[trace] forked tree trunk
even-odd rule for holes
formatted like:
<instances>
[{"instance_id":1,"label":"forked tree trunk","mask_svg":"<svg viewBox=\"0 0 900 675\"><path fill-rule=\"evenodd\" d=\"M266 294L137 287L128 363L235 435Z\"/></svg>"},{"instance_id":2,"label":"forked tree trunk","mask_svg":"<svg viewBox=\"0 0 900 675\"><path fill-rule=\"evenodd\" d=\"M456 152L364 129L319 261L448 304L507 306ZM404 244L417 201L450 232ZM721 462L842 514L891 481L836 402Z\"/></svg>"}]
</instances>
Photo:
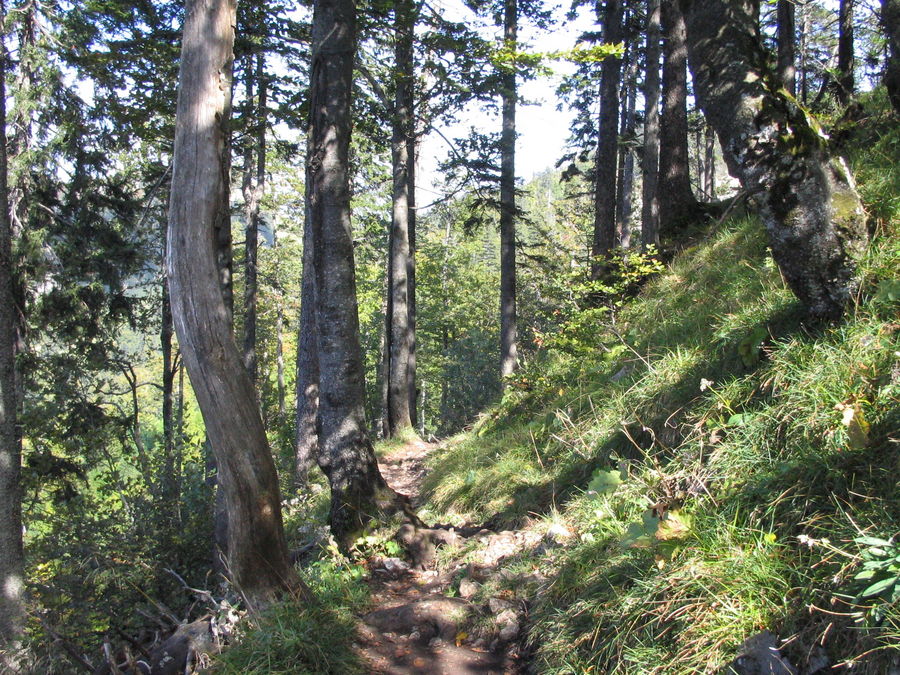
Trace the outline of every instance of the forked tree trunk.
<instances>
[{"instance_id":1,"label":"forked tree trunk","mask_svg":"<svg viewBox=\"0 0 900 675\"><path fill-rule=\"evenodd\" d=\"M414 4L409 0L399 0L395 4L395 94L392 124L393 203L391 228L389 240L388 310L385 354L388 360L387 377L387 436L394 436L412 426L408 378L411 344L409 317L409 179L408 139L412 128L410 97L412 81L413 14Z\"/></svg>"},{"instance_id":2,"label":"forked tree trunk","mask_svg":"<svg viewBox=\"0 0 900 675\"><path fill-rule=\"evenodd\" d=\"M17 315L13 282L12 235L8 187L6 91L5 87L8 64L5 44L6 24L6 4L0 0L0 671L16 672L18 651L24 628L24 563L22 533L20 472L21 472L21 447L17 424L17 389L15 369L15 355Z\"/></svg>"},{"instance_id":3,"label":"forked tree trunk","mask_svg":"<svg viewBox=\"0 0 900 675\"><path fill-rule=\"evenodd\" d=\"M674 236L697 212L697 202L691 187L688 142L687 101L687 54L684 18L676 0L662 0L662 22L664 37L663 81L662 86L663 106L660 135L660 160L658 192L661 235Z\"/></svg>"},{"instance_id":4,"label":"forked tree trunk","mask_svg":"<svg viewBox=\"0 0 900 675\"><path fill-rule=\"evenodd\" d=\"M601 65L600 115L598 125L598 141L595 159L594 211L593 239L591 253L591 278L596 279L602 276L606 267L606 259L616 242L616 223L615 219L616 201L618 122L619 108L618 93L621 76L622 58L608 56ZM606 0L603 12L604 42L615 44L622 40L623 7L622 0Z\"/></svg>"},{"instance_id":5,"label":"forked tree trunk","mask_svg":"<svg viewBox=\"0 0 900 675\"><path fill-rule=\"evenodd\" d=\"M856 287L855 268L867 242L864 212L848 168L841 158L832 155L816 122L771 86L772 74L761 69L767 58L756 27L753 0L680 0L686 13L691 64L698 101L718 135L728 164L745 189L753 193L768 233L773 256L791 289L814 317L833 318L840 315Z\"/></svg>"},{"instance_id":6,"label":"forked tree trunk","mask_svg":"<svg viewBox=\"0 0 900 675\"><path fill-rule=\"evenodd\" d=\"M316 297L316 322L320 371L319 414L320 436L319 464L328 478L331 489L330 523L333 534L342 545L347 545L366 523L392 506L396 496L387 486L380 474L366 427L364 375L360 341L350 216L348 164L353 61L355 52L355 6L352 0L316 0L313 17L309 139L307 181L310 187L310 222L312 226Z\"/></svg>"},{"instance_id":7,"label":"forked tree trunk","mask_svg":"<svg viewBox=\"0 0 900 675\"><path fill-rule=\"evenodd\" d=\"M501 164L500 187L500 312L500 372L501 382L515 371L517 364L517 313L516 246L515 146L516 128L517 86L515 65L511 65L501 76L502 127L500 141ZM517 44L518 10L517 0L504 0L504 42L507 49L515 50Z\"/></svg>"},{"instance_id":8,"label":"forked tree trunk","mask_svg":"<svg viewBox=\"0 0 900 675\"><path fill-rule=\"evenodd\" d=\"M900 115L900 0L882 0L881 7L881 22L887 42L887 59L884 78L884 82L887 89L890 100L895 111Z\"/></svg>"},{"instance_id":9,"label":"forked tree trunk","mask_svg":"<svg viewBox=\"0 0 900 675\"><path fill-rule=\"evenodd\" d=\"M646 60L646 72L644 82L645 120L644 127L644 150L642 160L642 247L645 253L650 246L659 246L659 214L658 191L659 156L659 107L660 85L659 63L660 53L660 0L649 0L647 25Z\"/></svg>"},{"instance_id":10,"label":"forked tree trunk","mask_svg":"<svg viewBox=\"0 0 900 675\"><path fill-rule=\"evenodd\" d=\"M218 467L218 487L223 491L228 515L228 565L231 578L251 604L263 604L287 592L298 591L303 587L289 561L283 530L278 480L253 387L232 334L229 314L220 288L214 232L228 188L224 162L225 134L222 126L229 87L222 76L231 70L235 3L231 0L191 0L186 9L180 71L169 222L167 267L175 328Z\"/></svg>"}]
</instances>

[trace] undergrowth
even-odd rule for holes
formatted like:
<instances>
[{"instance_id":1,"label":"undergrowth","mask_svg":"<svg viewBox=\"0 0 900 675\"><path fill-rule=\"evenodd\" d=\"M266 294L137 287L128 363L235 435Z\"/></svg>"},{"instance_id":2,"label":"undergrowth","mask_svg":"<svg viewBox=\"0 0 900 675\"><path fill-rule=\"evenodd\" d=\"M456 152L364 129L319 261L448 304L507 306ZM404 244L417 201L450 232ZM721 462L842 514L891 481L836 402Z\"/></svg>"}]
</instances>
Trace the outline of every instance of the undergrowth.
<instances>
[{"instance_id":1,"label":"undergrowth","mask_svg":"<svg viewBox=\"0 0 900 675\"><path fill-rule=\"evenodd\" d=\"M437 520L518 526L540 517L559 519L575 534L573 543L555 548L540 547L507 563L514 586L517 570L541 570L547 580L532 599L530 634L538 673L711 673L728 666L744 640L766 629L781 638L783 655L803 670L821 663L851 672L886 673L896 663L900 640L900 559L898 548L900 504L900 340L900 231L900 132L889 117L874 115L857 126L855 169L875 233L862 265L860 291L843 324L809 327L769 256L762 226L750 216L717 225L703 242L677 256L668 270L647 284L640 296L589 332L569 330L566 343L551 343L509 382L501 403L482 416L471 432L450 439L432 459L426 486L429 511Z\"/></svg>"}]
</instances>

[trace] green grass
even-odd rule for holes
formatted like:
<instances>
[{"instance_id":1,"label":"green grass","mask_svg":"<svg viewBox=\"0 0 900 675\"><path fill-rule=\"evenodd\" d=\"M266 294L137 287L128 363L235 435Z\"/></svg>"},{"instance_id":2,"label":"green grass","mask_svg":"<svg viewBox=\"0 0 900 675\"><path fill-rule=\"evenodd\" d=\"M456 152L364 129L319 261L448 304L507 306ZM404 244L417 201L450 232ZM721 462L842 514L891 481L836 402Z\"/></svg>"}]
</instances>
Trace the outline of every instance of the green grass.
<instances>
[{"instance_id":1,"label":"green grass","mask_svg":"<svg viewBox=\"0 0 900 675\"><path fill-rule=\"evenodd\" d=\"M367 604L368 590L362 579L362 569L333 558L318 561L303 570L303 576L316 598L315 604L296 602L281 602L256 616L245 619L238 640L224 652L213 670L224 674L295 675L351 675L365 671L351 645L357 633L355 613Z\"/></svg>"},{"instance_id":2,"label":"green grass","mask_svg":"<svg viewBox=\"0 0 900 675\"><path fill-rule=\"evenodd\" d=\"M497 406L485 413L471 432L451 439L433 458L425 493L436 520L518 525L540 516L561 519L576 535L574 545L518 556L507 565L514 588L517 570L541 570L548 580L532 600L530 635L539 673L708 673L729 664L743 640L765 629L788 641L782 652L801 669L816 645L823 645L831 664L856 662L853 672L885 673L900 648L900 608L888 598L854 601L865 547L854 540L864 534L888 539L897 534L900 511L900 304L887 291L900 281L900 139L895 121L878 112L857 126L853 164L876 236L860 268L861 292L841 325L808 327L768 254L763 229L752 217L728 221L681 255L616 317L615 327L598 325L593 342L572 352L546 350L527 364ZM623 481L614 489L590 490L592 479L616 470ZM650 518L651 507L664 514L664 525Z\"/></svg>"}]
</instances>

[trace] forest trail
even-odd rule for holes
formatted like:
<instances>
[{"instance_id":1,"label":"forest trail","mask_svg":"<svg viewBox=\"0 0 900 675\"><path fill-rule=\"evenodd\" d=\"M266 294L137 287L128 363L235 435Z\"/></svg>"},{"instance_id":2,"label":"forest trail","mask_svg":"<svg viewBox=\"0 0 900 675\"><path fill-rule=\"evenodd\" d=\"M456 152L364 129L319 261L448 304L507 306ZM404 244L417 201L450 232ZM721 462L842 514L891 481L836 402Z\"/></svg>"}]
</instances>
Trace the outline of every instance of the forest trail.
<instances>
[{"instance_id":1,"label":"forest trail","mask_svg":"<svg viewBox=\"0 0 900 675\"><path fill-rule=\"evenodd\" d=\"M474 602L475 590L481 585L472 578L484 581L504 553L510 554L518 549L510 544L523 536L515 532L496 533L477 527L454 528L435 526L415 531L416 540L426 542L419 548L413 547L413 564L397 558L374 557L369 560L371 607L361 618L359 649L371 672L380 675L513 675L522 671L518 643L521 608L503 598L491 598L482 606ZM427 471L426 458L438 446L416 439L380 458L379 463L383 476L395 490L410 497L414 508L420 507L420 488ZM462 559L444 560L438 569L434 559L434 546L450 545L457 556L459 546L471 539L478 540L478 549L467 546L467 564ZM410 525L397 534L400 540L414 532ZM494 565L481 565L470 560L486 560Z\"/></svg>"}]
</instances>

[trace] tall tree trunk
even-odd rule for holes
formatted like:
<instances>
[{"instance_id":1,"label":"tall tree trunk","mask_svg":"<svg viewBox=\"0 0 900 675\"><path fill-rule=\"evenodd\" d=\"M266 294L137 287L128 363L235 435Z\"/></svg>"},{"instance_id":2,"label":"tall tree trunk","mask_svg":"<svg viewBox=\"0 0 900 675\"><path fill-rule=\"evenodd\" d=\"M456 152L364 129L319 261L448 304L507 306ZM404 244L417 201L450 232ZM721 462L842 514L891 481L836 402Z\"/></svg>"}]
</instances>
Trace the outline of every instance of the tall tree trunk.
<instances>
[{"instance_id":1,"label":"tall tree trunk","mask_svg":"<svg viewBox=\"0 0 900 675\"><path fill-rule=\"evenodd\" d=\"M513 373L517 365L516 231L515 158L517 90L516 73L514 65L501 75L502 127L500 142L501 164L500 187L500 370L501 381ZM504 47L514 51L517 47L518 10L517 0L504 0Z\"/></svg>"},{"instance_id":2,"label":"tall tree trunk","mask_svg":"<svg viewBox=\"0 0 900 675\"><path fill-rule=\"evenodd\" d=\"M411 84L409 90L408 105L410 112L410 129L407 141L407 155L408 161L407 182L409 253L407 271L409 327L409 354L407 379L410 403L410 416L414 423L417 416L417 313L416 288L416 226L417 222L416 195L417 130L415 120L415 81L412 77L415 62L410 59L410 70Z\"/></svg>"},{"instance_id":3,"label":"tall tree trunk","mask_svg":"<svg viewBox=\"0 0 900 675\"><path fill-rule=\"evenodd\" d=\"M5 2L0 0L0 590L0 670L16 672L18 667L18 654L24 629L24 560L22 534L21 491L21 441L17 426L17 388L15 362L17 314L13 281L12 234L8 185L6 78L8 70L8 58L5 42L7 21Z\"/></svg>"},{"instance_id":4,"label":"tall tree trunk","mask_svg":"<svg viewBox=\"0 0 900 675\"><path fill-rule=\"evenodd\" d=\"M780 81L791 95L796 95L795 41L796 37L795 18L795 0L777 0L777 59Z\"/></svg>"},{"instance_id":5,"label":"tall tree trunk","mask_svg":"<svg viewBox=\"0 0 900 675\"><path fill-rule=\"evenodd\" d=\"M763 70L767 58L757 30L752 0L680 0L687 14L688 42L696 94L708 120L716 130L732 173L739 177L745 190L753 192L769 235L771 252L789 286L814 317L829 318L839 316L856 287L855 274L856 262L866 246L867 235L863 210L846 163L831 153L804 111L798 109L788 98L767 86L771 75Z\"/></svg>"},{"instance_id":6,"label":"tall tree trunk","mask_svg":"<svg viewBox=\"0 0 900 675\"><path fill-rule=\"evenodd\" d=\"M645 105L644 142L642 164L642 247L645 253L650 246L659 246L659 209L658 192L659 170L659 107L660 85L659 63L660 55L660 0L649 0L647 28L646 57L646 71L643 90Z\"/></svg>"},{"instance_id":7,"label":"tall tree trunk","mask_svg":"<svg viewBox=\"0 0 900 675\"><path fill-rule=\"evenodd\" d=\"M395 97L393 109L392 136L393 201L391 230L389 240L390 271L387 291L389 295L388 312L390 331L386 333L386 352L388 363L387 432L391 437L412 426L410 413L409 376L410 341L408 272L410 255L409 242L409 170L408 140L412 132L411 108L409 107L412 78L414 3L410 0L398 0L395 4Z\"/></svg>"},{"instance_id":8,"label":"tall tree trunk","mask_svg":"<svg viewBox=\"0 0 900 675\"><path fill-rule=\"evenodd\" d=\"M855 92L854 67L855 69L854 46L853 0L839 0L839 23L837 95L842 105L847 105Z\"/></svg>"},{"instance_id":9,"label":"tall tree trunk","mask_svg":"<svg viewBox=\"0 0 900 675\"><path fill-rule=\"evenodd\" d=\"M887 59L884 77L884 83L888 92L889 98L895 111L900 115L900 0L882 0L881 7L881 24L884 31L887 43Z\"/></svg>"},{"instance_id":10,"label":"tall tree trunk","mask_svg":"<svg viewBox=\"0 0 900 675\"><path fill-rule=\"evenodd\" d=\"M691 188L688 143L687 104L687 54L684 18L676 0L662 0L663 53L664 51L662 88L663 104L660 138L660 173L658 190L661 234L672 237L697 213L697 202Z\"/></svg>"},{"instance_id":11,"label":"tall tree trunk","mask_svg":"<svg viewBox=\"0 0 900 675\"><path fill-rule=\"evenodd\" d=\"M263 604L285 593L303 588L289 561L283 530L278 480L253 387L234 340L228 310L219 286L220 268L216 259L214 225L225 225L221 213L228 189L225 157L225 132L222 127L230 87L224 74L231 69L235 4L232 0L193 0L187 5L180 70L169 223L167 267L176 332L218 466L218 486L223 492L228 515L228 564L231 578L252 604Z\"/></svg>"},{"instance_id":12,"label":"tall tree trunk","mask_svg":"<svg viewBox=\"0 0 900 675\"><path fill-rule=\"evenodd\" d=\"M247 131L248 140L245 155L243 189L246 213L245 244L244 328L243 341L243 360L252 380L256 386L258 375L257 339L258 269L258 245L261 201L264 193L266 174L267 87L265 80L265 54L260 50L254 57L248 54L248 61L256 61L247 65L247 96L248 100ZM254 111L254 84L256 89L256 105Z\"/></svg>"},{"instance_id":13,"label":"tall tree trunk","mask_svg":"<svg viewBox=\"0 0 900 675\"><path fill-rule=\"evenodd\" d=\"M313 234L320 391L319 410L320 436L319 464L329 480L331 491L330 523L332 532L340 544L346 545L367 522L392 506L396 495L388 488L380 473L366 429L364 372L361 352L350 217L348 164L353 63L355 51L355 6L352 0L316 0L312 30L312 58L310 82L310 112L307 181L310 186L310 219Z\"/></svg>"},{"instance_id":14,"label":"tall tree trunk","mask_svg":"<svg viewBox=\"0 0 900 675\"><path fill-rule=\"evenodd\" d=\"M174 491L175 485L172 479L175 469L175 438L174 397L175 371L173 364L173 338L174 330L168 284L165 274L163 274L161 292L161 316L160 339L162 358L162 414L163 436L163 472L161 478L161 491L164 513L173 515L173 524L177 519L179 494ZM162 262L164 270L166 256L167 222L163 220L161 230L163 246Z\"/></svg>"},{"instance_id":15,"label":"tall tree trunk","mask_svg":"<svg viewBox=\"0 0 900 675\"><path fill-rule=\"evenodd\" d=\"M631 145L623 143L619 150L619 172L617 190L616 217L617 229L616 244L624 249L630 248L631 243L632 194L634 173L634 153ZM637 55L631 49L626 68L626 79L622 101L622 112L620 130L621 137L631 139L634 135L634 121L636 109L637 69Z\"/></svg>"},{"instance_id":16,"label":"tall tree trunk","mask_svg":"<svg viewBox=\"0 0 900 675\"><path fill-rule=\"evenodd\" d=\"M618 122L618 93L622 59L608 56L601 64L600 114L598 126L598 140L595 161L594 217L591 271L592 279L600 278L606 268L605 259L615 245L616 225L615 218L616 194ZM623 0L606 0L602 19L605 43L616 44L623 40Z\"/></svg>"},{"instance_id":17,"label":"tall tree trunk","mask_svg":"<svg viewBox=\"0 0 900 675\"><path fill-rule=\"evenodd\" d=\"M319 367L316 322L316 304L313 238L309 202L309 186L307 183L305 199L305 217L303 237L303 264L301 288L301 310L297 352L296 386L295 445L295 482L298 487L306 486L309 472L316 463L318 456L318 430L317 425L319 401Z\"/></svg>"},{"instance_id":18,"label":"tall tree trunk","mask_svg":"<svg viewBox=\"0 0 900 675\"><path fill-rule=\"evenodd\" d=\"M809 4L810 0L804 0L800 6L801 10L801 16L798 41L800 73L800 100L804 106L808 105L809 89L809 43L810 23Z\"/></svg>"}]
</instances>

